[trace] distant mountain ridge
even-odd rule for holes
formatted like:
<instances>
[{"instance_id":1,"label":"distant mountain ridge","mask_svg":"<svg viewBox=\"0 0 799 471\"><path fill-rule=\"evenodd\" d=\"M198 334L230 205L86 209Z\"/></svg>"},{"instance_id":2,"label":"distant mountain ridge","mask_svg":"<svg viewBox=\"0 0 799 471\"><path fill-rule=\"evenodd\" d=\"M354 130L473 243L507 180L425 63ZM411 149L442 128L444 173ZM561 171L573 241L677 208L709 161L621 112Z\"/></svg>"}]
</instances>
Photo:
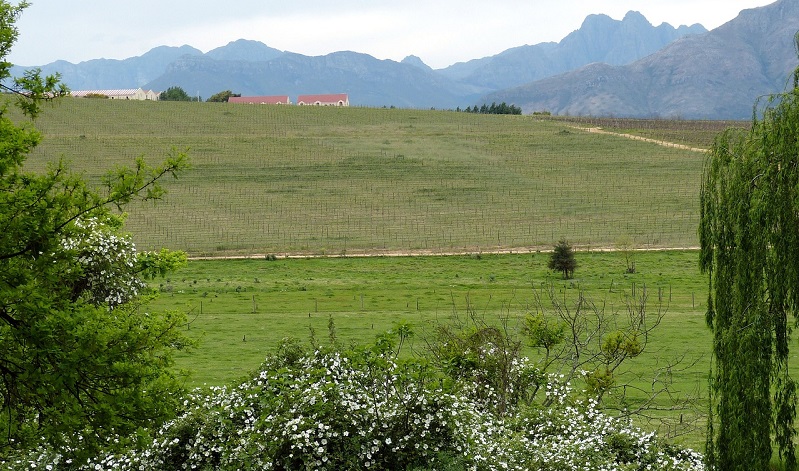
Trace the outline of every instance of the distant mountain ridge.
<instances>
[{"instance_id":1,"label":"distant mountain ridge","mask_svg":"<svg viewBox=\"0 0 799 471\"><path fill-rule=\"evenodd\" d=\"M655 27L639 12L629 11L621 21L602 15L589 15L579 29L559 41L511 48L498 54L433 70L417 56L407 56L403 61L379 60L367 54L345 51L314 57L275 49L257 41L239 40L204 53L190 46L156 48L141 56L122 60L97 59L76 64L60 61L41 67L45 73L61 72L64 81L71 89L142 88L161 90L176 85L205 98L224 89L247 95L295 95L309 93L348 93L354 106L393 106L417 108L453 108L502 101L520 106L526 112L547 110L555 114L704 118L745 118L751 115L752 102L757 96L782 91L789 73L797 62L793 48L793 35L799 28L799 1L780 0L768 6L744 11L736 18L709 33L700 25L674 27L665 23ZM20 75L23 68L15 68L14 75Z\"/></svg>"},{"instance_id":2,"label":"distant mountain ridge","mask_svg":"<svg viewBox=\"0 0 799 471\"><path fill-rule=\"evenodd\" d=\"M243 95L285 95L294 96L311 93L349 93L351 104L359 106L435 107L440 108L454 107L466 97L470 100L476 100L484 90L455 82L415 66L388 60L379 60L369 55L351 52L339 52L317 57L312 57L287 52L271 60L258 62L213 60L203 56L185 56L170 64L164 74L145 86L158 90L178 84L191 94L196 91L202 96L207 96L218 91L228 89Z\"/></svg>"},{"instance_id":3,"label":"distant mountain ridge","mask_svg":"<svg viewBox=\"0 0 799 471\"><path fill-rule=\"evenodd\" d=\"M76 64L60 61L41 67L45 73L60 72L65 83L72 89L142 88L160 90L179 85L192 95L209 96L226 88L246 95L348 92L353 105L452 108L473 104L486 93L525 83L595 61L629 61L659 48L680 37L705 31L701 26L673 28L667 23L654 28L640 13L630 12L621 21L602 15L590 15L579 29L559 43L547 43L510 49L499 54L434 71L416 56L410 56L401 62L378 60L365 54L344 51L316 57L277 50L257 41L239 40L204 53L190 46L156 48L141 56L122 60L97 59ZM14 74L22 73L19 67Z\"/></svg>"},{"instance_id":4,"label":"distant mountain ridge","mask_svg":"<svg viewBox=\"0 0 799 471\"><path fill-rule=\"evenodd\" d=\"M754 102L758 97L783 91L790 75L798 63L793 38L799 28L799 3L794 0L780 0L770 5L742 11L736 18L706 34L686 36L655 53L627 65L592 64L569 72L484 96L483 101L508 101L522 107L525 112L546 110L555 114L646 117L656 116L701 119L746 119L752 116Z\"/></svg>"},{"instance_id":5,"label":"distant mountain ridge","mask_svg":"<svg viewBox=\"0 0 799 471\"><path fill-rule=\"evenodd\" d=\"M202 51L193 47L185 45L180 47L159 46L142 55L122 60L110 59L95 59L75 64L65 61L57 61L40 67L43 73L48 74L61 73L62 81L74 90L97 89L118 89L142 87L162 74L169 64L181 57L192 55L203 55ZM32 67L13 66L10 72L15 76L21 76L23 71Z\"/></svg>"},{"instance_id":6,"label":"distant mountain ridge","mask_svg":"<svg viewBox=\"0 0 799 471\"><path fill-rule=\"evenodd\" d=\"M259 62L263 62L271 60L281 56L284 52L267 46L261 42L252 40L239 39L224 46L208 51L204 56L211 59L218 60L236 61Z\"/></svg>"},{"instance_id":7,"label":"distant mountain ridge","mask_svg":"<svg viewBox=\"0 0 799 471\"><path fill-rule=\"evenodd\" d=\"M673 27L666 22L655 28L640 12L630 10L620 22L605 15L588 15L580 28L566 36L560 43L543 43L531 46L521 46L507 50L495 56L452 65L439 71L445 76L495 90L512 87L569 71L594 62L602 62L614 65L627 64L655 52L670 43L684 36L706 33L706 29L700 25Z\"/></svg>"}]
</instances>

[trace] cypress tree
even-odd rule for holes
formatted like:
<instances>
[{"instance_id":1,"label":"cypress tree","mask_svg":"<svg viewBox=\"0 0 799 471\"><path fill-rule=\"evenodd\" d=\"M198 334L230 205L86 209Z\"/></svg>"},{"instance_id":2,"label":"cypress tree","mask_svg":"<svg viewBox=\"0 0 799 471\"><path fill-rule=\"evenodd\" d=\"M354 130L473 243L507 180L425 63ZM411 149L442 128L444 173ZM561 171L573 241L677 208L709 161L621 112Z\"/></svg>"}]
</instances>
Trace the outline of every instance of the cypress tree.
<instances>
[{"instance_id":1,"label":"cypress tree","mask_svg":"<svg viewBox=\"0 0 799 471\"><path fill-rule=\"evenodd\" d=\"M713 362L710 380L710 415L708 423L707 459L711 469L732 470L768 469L774 440L787 470L796 468L795 436L796 384L788 372L789 317L795 317L799 303L799 71L797 67L792 90L765 98L762 107L756 106L751 130L747 132L729 130L716 137L705 166L700 199L700 267L708 275L710 290L706 320L713 333Z\"/></svg>"}]
</instances>

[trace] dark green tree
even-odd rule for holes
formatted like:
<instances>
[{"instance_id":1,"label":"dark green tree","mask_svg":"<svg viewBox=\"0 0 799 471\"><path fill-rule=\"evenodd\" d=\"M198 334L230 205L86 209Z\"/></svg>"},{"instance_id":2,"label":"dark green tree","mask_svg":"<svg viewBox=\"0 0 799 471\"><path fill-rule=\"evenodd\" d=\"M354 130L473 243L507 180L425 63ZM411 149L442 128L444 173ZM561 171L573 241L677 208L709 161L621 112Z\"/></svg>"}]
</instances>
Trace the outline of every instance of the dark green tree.
<instances>
[{"instance_id":1,"label":"dark green tree","mask_svg":"<svg viewBox=\"0 0 799 471\"><path fill-rule=\"evenodd\" d=\"M716 137L705 167L701 195L701 219L699 231L701 247L701 269L708 274L710 290L706 322L713 331L713 363L710 381L710 415L708 435L707 458L712 469L729 470L768 469L774 440L787 470L796 468L795 438L796 384L788 372L790 317L795 317L799 306L799 133L799 71L794 71L793 90L766 98L757 105L750 132L729 130Z\"/></svg>"},{"instance_id":2,"label":"dark green tree","mask_svg":"<svg viewBox=\"0 0 799 471\"><path fill-rule=\"evenodd\" d=\"M569 279L573 277L574 272L577 267L577 264L572 247L569 243L564 240L560 240L555 246L548 262L548 267L549 269L562 272L564 279Z\"/></svg>"},{"instance_id":3,"label":"dark green tree","mask_svg":"<svg viewBox=\"0 0 799 471\"><path fill-rule=\"evenodd\" d=\"M235 94L230 90L227 90L216 93L209 98L208 97L207 102L227 102L230 97L238 97L242 95L238 94Z\"/></svg>"},{"instance_id":4,"label":"dark green tree","mask_svg":"<svg viewBox=\"0 0 799 471\"><path fill-rule=\"evenodd\" d=\"M185 91L185 90L178 86L173 86L164 91L160 93L159 98L160 101L196 101L196 98L189 96Z\"/></svg>"},{"instance_id":5,"label":"dark green tree","mask_svg":"<svg viewBox=\"0 0 799 471\"><path fill-rule=\"evenodd\" d=\"M521 115L522 111L520 107L513 105L509 105L504 102L497 104L496 102L492 102L491 106L484 104L480 107L475 104L474 108L469 107L464 111L468 112L486 114L506 114Z\"/></svg>"},{"instance_id":6,"label":"dark green tree","mask_svg":"<svg viewBox=\"0 0 799 471\"><path fill-rule=\"evenodd\" d=\"M179 265L186 255L170 252L138 253L122 230L122 219L115 210L136 199L157 199L164 193L159 181L185 167L185 155L176 151L155 168L139 159L133 168L119 168L106 176L100 189L91 189L81 176L71 175L64 163L53 163L46 172L27 172L23 165L42 137L31 125L46 102L68 93L56 76L42 77L40 70L32 70L16 80L9 80L10 63L4 60L17 36L15 24L26 3L15 6L0 0L0 78L6 91L0 104L0 315L0 454L44 442L70 454L90 453L113 442L115 435L124 436L160 423L175 413L179 389L171 368L171 352L185 343L178 327L185 321L183 314L150 312L143 306L148 292L144 279ZM14 96L25 118L20 120L7 101Z\"/></svg>"}]
</instances>

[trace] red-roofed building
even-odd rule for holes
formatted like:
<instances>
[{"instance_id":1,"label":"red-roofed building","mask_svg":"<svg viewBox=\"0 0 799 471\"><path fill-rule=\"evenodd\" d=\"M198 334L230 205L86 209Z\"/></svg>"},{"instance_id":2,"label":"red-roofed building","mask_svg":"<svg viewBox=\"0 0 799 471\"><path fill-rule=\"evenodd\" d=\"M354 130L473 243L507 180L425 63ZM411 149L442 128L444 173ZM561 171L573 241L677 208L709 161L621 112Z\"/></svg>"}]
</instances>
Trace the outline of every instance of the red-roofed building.
<instances>
[{"instance_id":1,"label":"red-roofed building","mask_svg":"<svg viewBox=\"0 0 799 471\"><path fill-rule=\"evenodd\" d=\"M291 103L288 95L282 95L280 96L253 96L229 97L228 103L261 104L283 104L287 105Z\"/></svg>"},{"instance_id":2,"label":"red-roofed building","mask_svg":"<svg viewBox=\"0 0 799 471\"><path fill-rule=\"evenodd\" d=\"M297 105L333 106L349 106L348 94L320 94L318 95L301 95L297 97Z\"/></svg>"}]
</instances>

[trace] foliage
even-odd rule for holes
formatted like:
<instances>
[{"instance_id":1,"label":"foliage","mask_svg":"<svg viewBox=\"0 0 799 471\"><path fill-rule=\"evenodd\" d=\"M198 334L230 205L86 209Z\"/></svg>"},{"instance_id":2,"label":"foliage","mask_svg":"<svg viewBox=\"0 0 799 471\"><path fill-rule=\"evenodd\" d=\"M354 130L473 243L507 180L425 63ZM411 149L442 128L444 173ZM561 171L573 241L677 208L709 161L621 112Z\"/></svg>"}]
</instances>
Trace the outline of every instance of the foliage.
<instances>
[{"instance_id":1,"label":"foliage","mask_svg":"<svg viewBox=\"0 0 799 471\"><path fill-rule=\"evenodd\" d=\"M470 311L468 320L436 325L435 337L427 345L432 359L444 373L462 387L464 392L475 400L482 401L483 406L499 416L514 414L521 405L531 404L546 382L543 369L539 369L526 358L521 355L522 340L510 333L507 324L499 326L490 325Z\"/></svg>"},{"instance_id":2,"label":"foliage","mask_svg":"<svg viewBox=\"0 0 799 471\"><path fill-rule=\"evenodd\" d=\"M571 245L564 240L560 240L554 247L553 251L551 254L548 264L549 269L562 272L564 279L569 279L573 277L574 272L577 268L577 264L573 250Z\"/></svg>"},{"instance_id":3,"label":"foliage","mask_svg":"<svg viewBox=\"0 0 799 471\"><path fill-rule=\"evenodd\" d=\"M769 98L760 118L756 116L749 132L731 130L717 137L706 165L701 195L701 268L708 273L710 289L706 324L712 328L714 361L711 380L711 405L708 436L708 461L716 469L766 469L772 455L772 437L787 468L796 469L795 451L796 383L788 373L790 317L795 316L799 306L799 147L795 132L799 121L799 73L796 69L793 90Z\"/></svg>"},{"instance_id":4,"label":"foliage","mask_svg":"<svg viewBox=\"0 0 799 471\"><path fill-rule=\"evenodd\" d=\"M227 102L230 97L240 97L242 94L235 94L230 90L227 90L216 93L206 100L208 102Z\"/></svg>"},{"instance_id":5,"label":"foliage","mask_svg":"<svg viewBox=\"0 0 799 471\"><path fill-rule=\"evenodd\" d=\"M160 428L155 439L144 446L104 454L83 462L72 462L67 469L165 470L182 469L338 469L569 470L644 469L673 470L703 470L700 454L668 445L653 435L599 412L594 402L574 400L570 386L551 376L545 381L550 407L532 405L509 417L494 414L483 399L473 397L460 385L449 386L455 378L445 378L423 358L398 360L399 338L410 333L407 326L399 326L367 347L343 350L324 346L308 352L296 341L286 340L267 359L254 377L234 387L195 391L184 403L179 417ZM64 460L45 447L24 456L18 456L6 463L12 470L61 465Z\"/></svg>"},{"instance_id":6,"label":"foliage","mask_svg":"<svg viewBox=\"0 0 799 471\"><path fill-rule=\"evenodd\" d=\"M504 102L498 105L495 101L490 106L485 104L479 107L476 105L473 107L468 107L464 111L468 113L491 114L520 115L522 114L522 109L514 104L509 105Z\"/></svg>"},{"instance_id":7,"label":"foliage","mask_svg":"<svg viewBox=\"0 0 799 471\"><path fill-rule=\"evenodd\" d=\"M178 86L172 86L166 90L161 92L159 96L159 101L197 101L197 97L192 97L188 95L186 91L182 88Z\"/></svg>"},{"instance_id":8,"label":"foliage","mask_svg":"<svg viewBox=\"0 0 799 471\"><path fill-rule=\"evenodd\" d=\"M0 452L26 447L43 439L57 450L70 448L76 453L91 453L106 444L110 434L131 435L141 427L159 423L173 412L178 388L171 369L171 352L184 343L176 327L185 321L179 313L151 314L139 308L147 291L143 279L185 262L185 255L169 253L138 255L129 237L121 233L122 217L113 214L109 206L120 208L135 199L154 200L164 193L158 180L185 167L185 156L175 151L163 165L152 168L139 159L134 168L120 168L106 175L101 191L92 190L80 176L71 175L63 162L51 165L46 172L26 172L26 159L42 138L30 122L37 117L44 102L66 94L57 76L42 77L38 69L19 77L9 89L18 97L18 105L29 120L17 125L5 104L0 109L0 258ZM16 35L14 23L25 4L15 7L0 1L0 53L4 59ZM0 77L8 77L9 62L1 62Z\"/></svg>"},{"instance_id":9,"label":"foliage","mask_svg":"<svg viewBox=\"0 0 799 471\"><path fill-rule=\"evenodd\" d=\"M665 314L661 307L654 313L647 313L648 296L645 290L639 297L629 297L626 301L627 313L606 312L604 305L598 306L580 292L572 305L558 299L550 285L536 296L535 310L525 315L520 331L510 327L513 322L508 316L493 325L472 311L464 321L456 316L452 322L437 325L432 339L428 339L427 346L433 360L447 375L466 387L470 397L483 400L494 413L501 416L514 414L522 407L537 404L549 407L552 399L543 396L549 392L544 388L551 375L557 375L564 383L585 385L582 394L588 399L620 411L622 415L631 416L645 412L660 395L673 395L672 384L662 373L677 369L679 361L675 360L650 372L648 397L642 402L628 398L627 391L637 387L621 380L617 372L621 366L644 352L654 331L660 324ZM676 400L670 405L674 410L690 408L689 402ZM529 358L521 353L525 343L536 351ZM604 404L603 399L614 393L611 404Z\"/></svg>"},{"instance_id":10,"label":"foliage","mask_svg":"<svg viewBox=\"0 0 799 471\"><path fill-rule=\"evenodd\" d=\"M508 438L496 440L491 451L513 464L508 469L557 471L562 470L703 470L701 455L688 449L682 449L659 440L654 433L647 433L631 425L629 421L616 419L599 411L596 402L589 400L572 403L563 399L568 390L558 389L558 382L548 384L549 396L554 399L551 408L526 408L502 431ZM503 469L503 460L486 469Z\"/></svg>"}]
</instances>

